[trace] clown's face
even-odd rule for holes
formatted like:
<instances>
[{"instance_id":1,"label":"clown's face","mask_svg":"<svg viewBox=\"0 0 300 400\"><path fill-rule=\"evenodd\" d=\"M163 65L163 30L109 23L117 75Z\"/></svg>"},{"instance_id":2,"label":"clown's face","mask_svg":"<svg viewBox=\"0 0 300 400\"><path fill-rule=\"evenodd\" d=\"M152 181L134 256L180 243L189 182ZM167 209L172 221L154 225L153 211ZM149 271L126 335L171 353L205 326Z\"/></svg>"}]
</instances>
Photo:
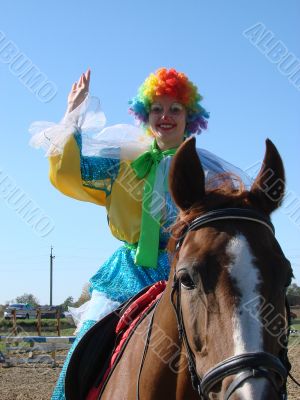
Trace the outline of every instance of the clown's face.
<instances>
[{"instance_id":1,"label":"clown's face","mask_svg":"<svg viewBox=\"0 0 300 400\"><path fill-rule=\"evenodd\" d=\"M179 146L183 142L186 124L186 108L173 97L165 95L155 97L150 108L149 117L149 126L152 133L155 138L160 149L165 150Z\"/></svg>"}]
</instances>

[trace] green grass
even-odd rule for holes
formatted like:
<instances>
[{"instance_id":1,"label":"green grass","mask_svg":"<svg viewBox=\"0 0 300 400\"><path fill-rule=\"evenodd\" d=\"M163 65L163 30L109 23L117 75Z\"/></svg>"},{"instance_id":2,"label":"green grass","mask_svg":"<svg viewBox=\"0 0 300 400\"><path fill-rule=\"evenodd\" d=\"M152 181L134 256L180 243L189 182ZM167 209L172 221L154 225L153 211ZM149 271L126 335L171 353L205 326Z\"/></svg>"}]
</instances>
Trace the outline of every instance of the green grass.
<instances>
[{"instance_id":1,"label":"green grass","mask_svg":"<svg viewBox=\"0 0 300 400\"><path fill-rule=\"evenodd\" d=\"M61 329L61 336L73 336L75 328L74 327L70 327L72 328ZM42 332L42 335L40 336L57 336L57 331L53 331L55 330L47 332ZM6 352L6 346L5 341L0 341L0 350L3 354L4 353ZM38 333L29 331L30 332L22 331L24 332L20 332L20 335L25 336L27 333L28 335L29 336L34 336ZM11 336L11 332L9 331L4 331L6 332L1 332L1 336ZM22 346L23 348L25 344L25 348L26 347L30 345L29 343L23 343Z\"/></svg>"},{"instance_id":2,"label":"green grass","mask_svg":"<svg viewBox=\"0 0 300 400\"><path fill-rule=\"evenodd\" d=\"M5 353L5 343L1 341L0 342L0 351L3 353Z\"/></svg>"},{"instance_id":3,"label":"green grass","mask_svg":"<svg viewBox=\"0 0 300 400\"><path fill-rule=\"evenodd\" d=\"M300 331L300 319L296 319L292 320L292 326L291 324L292 329L296 329Z\"/></svg>"},{"instance_id":4,"label":"green grass","mask_svg":"<svg viewBox=\"0 0 300 400\"><path fill-rule=\"evenodd\" d=\"M37 320L35 319L24 320L22 319L17 319L17 326L26 331L36 331L37 324ZM50 329L51 330L55 330L57 325L57 323L56 319L42 319L41 322L42 331ZM4 319L0 321L0 336L1 334L2 336L4 331L10 331L13 327L13 321L11 320L6 320ZM60 325L61 329L68 329L75 328L75 327L74 323L70 322L70 320L64 318L60 320Z\"/></svg>"}]
</instances>

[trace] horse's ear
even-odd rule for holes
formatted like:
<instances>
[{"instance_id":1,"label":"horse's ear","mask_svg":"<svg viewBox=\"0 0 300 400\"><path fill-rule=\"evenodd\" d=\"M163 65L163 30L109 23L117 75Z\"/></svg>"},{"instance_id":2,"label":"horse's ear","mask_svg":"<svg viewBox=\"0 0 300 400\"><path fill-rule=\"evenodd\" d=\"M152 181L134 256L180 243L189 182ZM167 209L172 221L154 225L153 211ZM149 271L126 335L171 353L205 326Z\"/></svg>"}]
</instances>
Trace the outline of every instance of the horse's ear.
<instances>
[{"instance_id":1,"label":"horse's ear","mask_svg":"<svg viewBox=\"0 0 300 400\"><path fill-rule=\"evenodd\" d=\"M170 169L169 180L170 189L172 197L176 205L182 210L186 210L197 202L199 202L205 193L205 178L203 169L197 153L195 145L196 141L194 137L187 140L181 145L173 159Z\"/></svg>"},{"instance_id":2,"label":"horse's ear","mask_svg":"<svg viewBox=\"0 0 300 400\"><path fill-rule=\"evenodd\" d=\"M267 139L266 142L266 150L262 166L252 186L250 191L259 202L263 210L268 214L269 214L280 206L284 195L285 185L285 176L283 163L280 154L271 140Z\"/></svg>"}]
</instances>

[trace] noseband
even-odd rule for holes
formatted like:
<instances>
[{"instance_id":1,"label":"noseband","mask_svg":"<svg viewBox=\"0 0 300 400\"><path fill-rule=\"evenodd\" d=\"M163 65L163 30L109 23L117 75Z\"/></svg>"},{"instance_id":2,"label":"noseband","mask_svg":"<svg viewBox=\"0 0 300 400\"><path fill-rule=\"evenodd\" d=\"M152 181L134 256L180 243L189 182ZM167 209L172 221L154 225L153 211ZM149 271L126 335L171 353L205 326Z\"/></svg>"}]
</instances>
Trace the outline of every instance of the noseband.
<instances>
[{"instance_id":1,"label":"noseband","mask_svg":"<svg viewBox=\"0 0 300 400\"><path fill-rule=\"evenodd\" d=\"M237 389L249 379L254 378L266 378L271 384L280 399L283 400L287 398L286 382L290 367L287 355L288 330L285 339L285 343L279 358L267 352L255 352L240 354L227 359L221 362L208 371L202 378L198 375L194 355L189 344L184 324L181 305L181 286L180 281L174 273L173 286L171 296L171 300L175 310L177 320L180 339L182 339L187 352L188 364L193 386L198 392L201 400L205 400L209 399L209 394L217 384L221 383L224 378L235 375L234 379L227 389L223 400L228 400ZM188 232L198 229L214 221L227 220L245 220L255 222L265 226L274 234L274 228L270 220L265 216L254 210L235 208L229 208L211 211L193 220L183 233L176 246L178 252ZM287 304L288 327L290 325L289 309Z\"/></svg>"}]
</instances>

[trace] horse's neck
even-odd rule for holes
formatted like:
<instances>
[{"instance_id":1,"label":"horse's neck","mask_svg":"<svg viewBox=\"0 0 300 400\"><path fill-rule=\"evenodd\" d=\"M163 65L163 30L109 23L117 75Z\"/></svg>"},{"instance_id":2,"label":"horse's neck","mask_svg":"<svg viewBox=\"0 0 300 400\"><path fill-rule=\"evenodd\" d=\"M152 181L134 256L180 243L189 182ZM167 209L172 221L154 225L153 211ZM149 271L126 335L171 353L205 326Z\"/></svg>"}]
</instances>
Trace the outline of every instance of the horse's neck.
<instances>
[{"instance_id":1,"label":"horse's neck","mask_svg":"<svg viewBox=\"0 0 300 400\"><path fill-rule=\"evenodd\" d=\"M186 360L185 352L179 339L177 323L173 307L170 300L171 290L171 285L168 284L155 311L149 346L143 370L143 374L149 377L153 383L152 387L158 388L158 392L153 398L159 399L164 398L172 393L172 398L180 400L188 398L192 400L197 398L196 394L191 387L191 382Z\"/></svg>"},{"instance_id":2,"label":"horse's neck","mask_svg":"<svg viewBox=\"0 0 300 400\"><path fill-rule=\"evenodd\" d=\"M169 284L168 284L161 298L159 303L156 308L153 323L153 330L152 339L153 339L160 334L161 342L164 338L168 338L174 346L174 351L176 347L181 350L182 345L179 339L179 337L176 318L174 310L170 300L171 298L171 288Z\"/></svg>"}]
</instances>

